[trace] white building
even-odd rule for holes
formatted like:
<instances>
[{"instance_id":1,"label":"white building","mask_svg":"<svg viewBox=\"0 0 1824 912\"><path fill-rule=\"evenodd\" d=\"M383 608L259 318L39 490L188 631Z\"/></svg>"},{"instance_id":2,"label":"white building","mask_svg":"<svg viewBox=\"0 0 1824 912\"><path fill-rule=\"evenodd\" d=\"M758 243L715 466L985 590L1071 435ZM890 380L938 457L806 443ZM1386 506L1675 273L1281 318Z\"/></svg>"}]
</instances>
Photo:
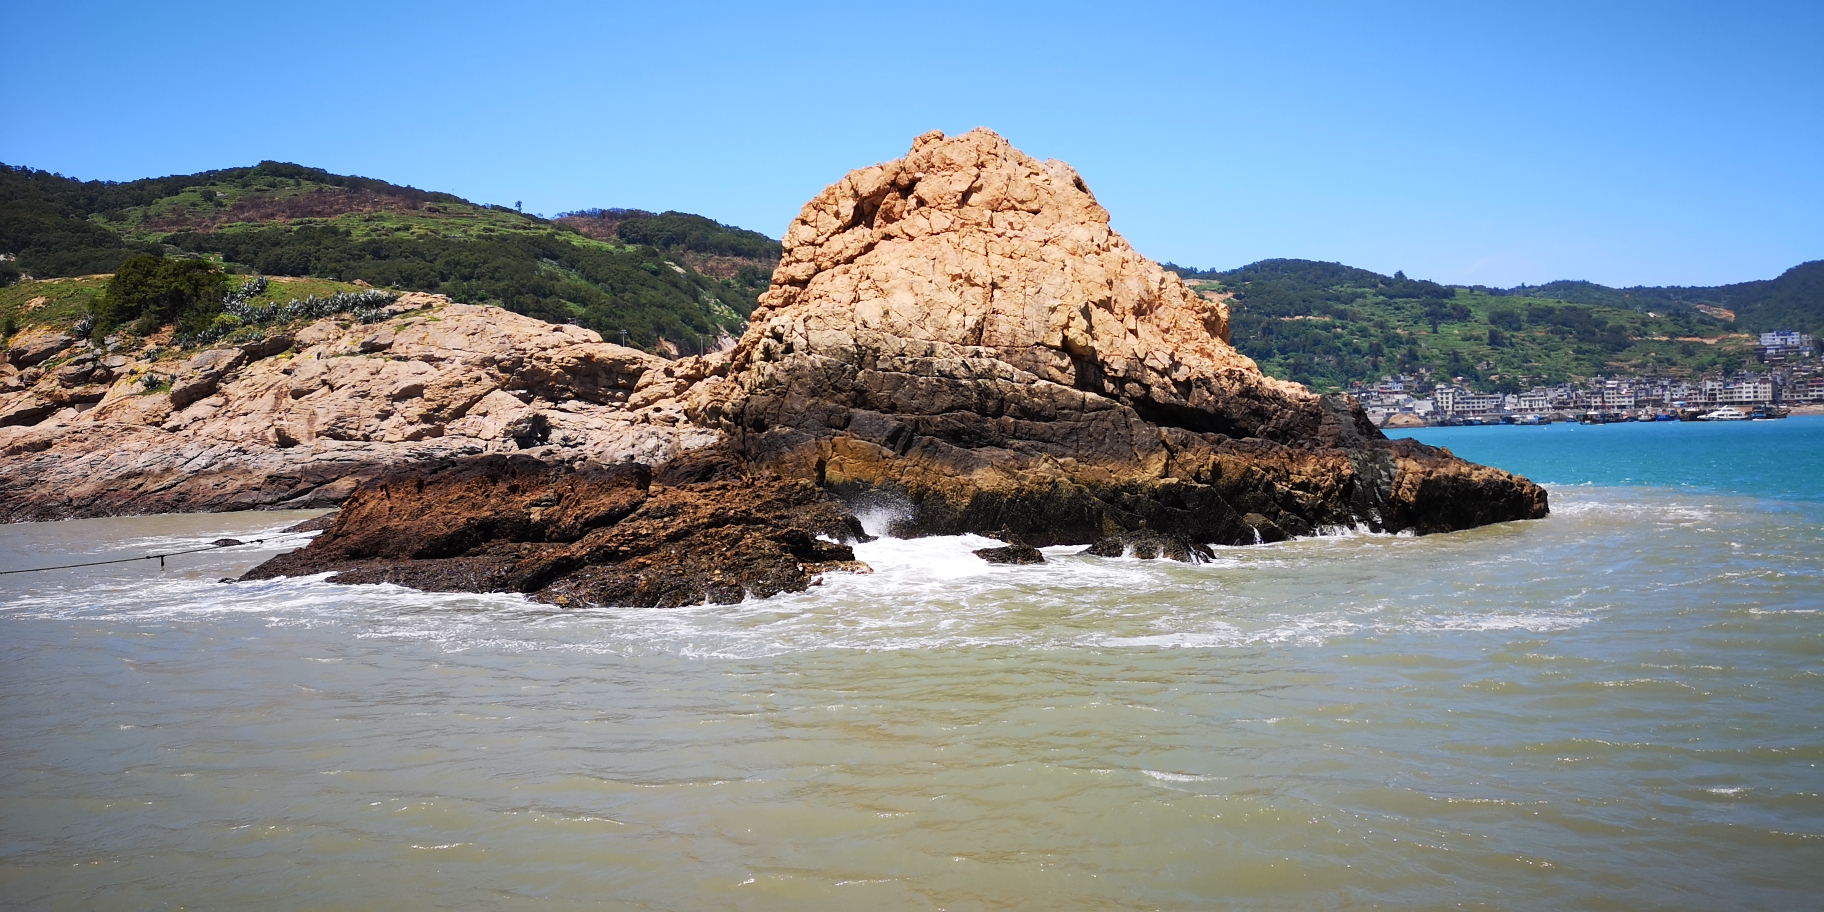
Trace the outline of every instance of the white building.
<instances>
[{"instance_id":1,"label":"white building","mask_svg":"<svg viewBox=\"0 0 1824 912\"><path fill-rule=\"evenodd\" d=\"M1439 385L1434 392L1433 400L1439 412L1447 415L1455 412L1457 399L1462 391L1446 385Z\"/></svg>"},{"instance_id":2,"label":"white building","mask_svg":"<svg viewBox=\"0 0 1824 912\"><path fill-rule=\"evenodd\" d=\"M1824 376L1813 376L1801 378L1794 378L1785 391L1785 399L1789 402L1819 402L1824 401Z\"/></svg>"},{"instance_id":3,"label":"white building","mask_svg":"<svg viewBox=\"0 0 1824 912\"><path fill-rule=\"evenodd\" d=\"M1768 362L1779 362L1808 355L1812 351L1813 338L1794 330L1761 333L1758 348L1761 358Z\"/></svg>"},{"instance_id":4,"label":"white building","mask_svg":"<svg viewBox=\"0 0 1824 912\"><path fill-rule=\"evenodd\" d=\"M1471 392L1460 392L1455 398L1454 412L1461 414L1485 414L1501 411L1503 397L1497 394L1482 394Z\"/></svg>"},{"instance_id":5,"label":"white building","mask_svg":"<svg viewBox=\"0 0 1824 912\"><path fill-rule=\"evenodd\" d=\"M1604 382L1599 392L1598 404L1603 408L1632 408L1635 404L1635 397L1628 383L1612 380Z\"/></svg>"},{"instance_id":6,"label":"white building","mask_svg":"<svg viewBox=\"0 0 1824 912\"><path fill-rule=\"evenodd\" d=\"M1773 399L1773 384L1770 378L1754 378L1724 383L1718 398L1714 401L1729 404L1764 404L1771 403Z\"/></svg>"}]
</instances>

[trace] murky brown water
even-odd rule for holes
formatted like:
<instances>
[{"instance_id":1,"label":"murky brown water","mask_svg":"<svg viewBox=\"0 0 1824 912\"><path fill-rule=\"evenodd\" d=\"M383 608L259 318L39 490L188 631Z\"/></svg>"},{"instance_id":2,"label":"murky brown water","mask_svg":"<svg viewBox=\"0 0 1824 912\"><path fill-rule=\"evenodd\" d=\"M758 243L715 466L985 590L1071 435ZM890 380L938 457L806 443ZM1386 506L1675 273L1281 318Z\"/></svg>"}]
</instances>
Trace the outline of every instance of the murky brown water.
<instances>
[{"instance_id":1,"label":"murky brown water","mask_svg":"<svg viewBox=\"0 0 1824 912\"><path fill-rule=\"evenodd\" d=\"M883 541L860 549L879 572L773 601L688 610L556 612L518 600L291 581L217 585L266 554L253 547L172 561L0 579L0 903L10 908L625 908L630 909L1803 908L1824 896L1824 541L1818 505L1622 488L1556 489L1551 519L1427 539L1349 536L1227 551L1203 567L1067 556L1039 568L990 568L968 554L972 540ZM111 520L0 528L0 562L12 568L107 552L164 549L282 526L296 517L256 514Z\"/></svg>"}]
</instances>

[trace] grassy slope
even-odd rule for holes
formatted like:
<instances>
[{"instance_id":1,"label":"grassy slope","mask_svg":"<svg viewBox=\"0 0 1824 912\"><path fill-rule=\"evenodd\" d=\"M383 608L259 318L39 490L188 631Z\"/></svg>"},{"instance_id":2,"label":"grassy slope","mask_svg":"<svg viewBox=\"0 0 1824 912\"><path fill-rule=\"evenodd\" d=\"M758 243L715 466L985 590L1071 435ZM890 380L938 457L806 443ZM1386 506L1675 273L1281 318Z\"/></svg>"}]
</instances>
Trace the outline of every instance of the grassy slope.
<instances>
[{"instance_id":1,"label":"grassy slope","mask_svg":"<svg viewBox=\"0 0 1824 912\"><path fill-rule=\"evenodd\" d=\"M33 326L47 326L61 329L70 327L91 310L103 294L110 275L96 275L27 281L0 289L0 324L8 324L20 329ZM310 278L275 277L271 279L265 292L248 298L249 303L261 305L362 290L360 286L350 283Z\"/></svg>"},{"instance_id":2,"label":"grassy slope","mask_svg":"<svg viewBox=\"0 0 1824 912\"><path fill-rule=\"evenodd\" d=\"M586 236L567 226L499 207L480 206L453 196L277 163L262 166L116 184L82 182L14 168L0 169L0 250L20 254L14 269L42 277L107 271L128 255L148 251L210 256L235 271L365 281L377 286L445 293L464 301L495 304L555 322L577 322L612 335L626 328L634 344L661 348L666 339L688 350L699 337L738 332L776 262L752 257L774 244L765 237L674 212L652 219L690 218L696 231L669 248ZM692 266L699 259L729 260L690 249L736 243L743 267L708 276Z\"/></svg>"}]
</instances>

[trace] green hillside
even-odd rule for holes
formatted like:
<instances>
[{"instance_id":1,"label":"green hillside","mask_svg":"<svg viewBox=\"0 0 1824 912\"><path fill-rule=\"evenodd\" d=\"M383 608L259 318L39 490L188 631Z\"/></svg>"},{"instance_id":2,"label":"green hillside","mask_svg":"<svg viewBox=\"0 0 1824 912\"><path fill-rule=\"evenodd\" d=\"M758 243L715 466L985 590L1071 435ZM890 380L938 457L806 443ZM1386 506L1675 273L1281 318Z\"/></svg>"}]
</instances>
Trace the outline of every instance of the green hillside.
<instances>
[{"instance_id":1,"label":"green hillside","mask_svg":"<svg viewBox=\"0 0 1824 912\"><path fill-rule=\"evenodd\" d=\"M1824 333L1824 260L1801 263L1773 279L1710 287L1681 286L1613 288L1584 281L1557 281L1538 286L1522 286L1511 289L1472 288L1485 293L1559 300L1573 303L1652 311L1685 310L1703 307L1734 312L1733 323L1742 330L1753 332L1795 329L1816 335Z\"/></svg>"},{"instance_id":2,"label":"green hillside","mask_svg":"<svg viewBox=\"0 0 1824 912\"><path fill-rule=\"evenodd\" d=\"M20 328L33 325L72 326L85 317L102 312L110 275L89 275L78 277L46 279L0 287L0 331L9 336ZM244 303L258 307L269 307L312 298L324 299L339 294L357 294L367 290L355 284L322 279L274 277L258 290L240 297Z\"/></svg>"},{"instance_id":3,"label":"green hillside","mask_svg":"<svg viewBox=\"0 0 1824 912\"><path fill-rule=\"evenodd\" d=\"M595 208L546 219L445 194L277 162L256 166L126 182L80 181L28 168L0 166L0 289L27 274L39 280L111 273L134 255L210 258L231 273L294 277L443 293L465 302L495 304L552 322L574 322L649 349L692 349L699 338L738 332L780 257L777 240L688 213ZM1802 264L1774 279L1716 287L1612 288L1582 281L1516 288L1452 287L1328 263L1269 259L1224 273L1173 267L1207 294L1233 295L1235 344L1270 373L1326 390L1425 367L1490 389L1616 373L1693 374L1741 367L1751 358L1751 332L1793 328L1824 336L1824 260ZM6 319L29 322L76 314L96 292L93 282L60 287L41 280L33 292L4 295Z\"/></svg>"},{"instance_id":4,"label":"green hillside","mask_svg":"<svg viewBox=\"0 0 1824 912\"><path fill-rule=\"evenodd\" d=\"M1687 305L1661 311L1572 302L1539 294L1451 287L1327 263L1299 260L1267 260L1225 273L1200 272L1176 267L1202 294L1232 294L1232 340L1238 349L1256 359L1267 373L1324 390L1425 368L1446 376L1462 376L1483 389L1516 390L1524 386L1608 374L1665 374L1680 376L1739 368L1751 359L1753 338Z\"/></svg>"},{"instance_id":5,"label":"green hillside","mask_svg":"<svg viewBox=\"0 0 1824 912\"><path fill-rule=\"evenodd\" d=\"M0 264L0 286L26 274L41 279L113 272L127 258L143 253L208 257L232 272L307 277L445 294L468 303L490 303L553 322L575 322L613 336L626 329L633 343L652 349L666 339L688 350L698 337L738 332L778 259L777 244L764 236L681 213L633 213L617 222L618 231L584 234L567 219L551 221L498 206L481 206L454 196L282 163L265 162L255 167L126 182L79 181L32 169L0 166L0 251L14 258Z\"/></svg>"}]
</instances>

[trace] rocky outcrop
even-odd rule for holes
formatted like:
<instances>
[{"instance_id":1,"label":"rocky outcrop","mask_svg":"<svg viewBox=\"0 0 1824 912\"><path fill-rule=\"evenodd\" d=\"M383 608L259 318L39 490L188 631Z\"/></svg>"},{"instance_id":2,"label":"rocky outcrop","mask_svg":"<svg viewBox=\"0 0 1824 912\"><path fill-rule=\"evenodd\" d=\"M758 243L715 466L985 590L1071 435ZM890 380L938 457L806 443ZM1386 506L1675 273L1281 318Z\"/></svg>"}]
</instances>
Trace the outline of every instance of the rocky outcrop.
<instances>
[{"instance_id":1,"label":"rocky outcrop","mask_svg":"<svg viewBox=\"0 0 1824 912\"><path fill-rule=\"evenodd\" d=\"M1107 536L1097 541L1080 553L1111 558L1131 557L1142 560L1163 558L1189 563L1200 563L1214 559L1214 554L1207 546L1180 536L1161 535L1150 531L1136 531Z\"/></svg>"},{"instance_id":2,"label":"rocky outcrop","mask_svg":"<svg viewBox=\"0 0 1824 912\"><path fill-rule=\"evenodd\" d=\"M866 538L858 520L834 497L809 482L755 473L717 449L690 453L656 471L639 463L581 467L549 464L524 455L491 456L416 465L370 482L349 499L328 531L305 548L274 558L246 574L248 580L336 571L332 581L348 583L389 582L426 590L522 592L559 605L606 604L643 607L732 602L790 591L802 591L830 570L865 571L846 543Z\"/></svg>"},{"instance_id":3,"label":"rocky outcrop","mask_svg":"<svg viewBox=\"0 0 1824 912\"><path fill-rule=\"evenodd\" d=\"M979 552L987 561L1043 561L1038 546L1089 543L1092 554L1201 560L1207 545L1273 542L1338 526L1431 533L1546 514L1546 492L1529 481L1409 440L1388 441L1353 401L1268 378L1230 345L1226 301L1202 298L1123 241L1081 178L1064 163L1033 161L991 131L921 136L905 159L855 171L811 201L786 233L783 258L743 338L727 352L670 362L603 342L594 333L409 294L379 323L323 320L278 339L156 360L46 339L30 351L56 350L5 380L18 390L0 398L0 452L0 510L11 519L347 502L328 532L308 547L260 566L252 577L336 571L339 581L530 593L552 602L673 605L797 590L849 562L861 527L834 496L904 501L897 534L985 532L1010 544Z\"/></svg>"},{"instance_id":4,"label":"rocky outcrop","mask_svg":"<svg viewBox=\"0 0 1824 912\"><path fill-rule=\"evenodd\" d=\"M977 549L972 552L990 564L1026 565L1046 564L1044 556L1039 550L1030 546L1018 544L1010 544L1005 546Z\"/></svg>"},{"instance_id":5,"label":"rocky outcrop","mask_svg":"<svg viewBox=\"0 0 1824 912\"><path fill-rule=\"evenodd\" d=\"M667 397L693 376L694 359L674 363L603 341L594 332L410 293L393 304L390 318L372 324L334 317L238 346L171 355L151 349L122 353L60 334L25 335L12 346L34 365L16 375L30 380L0 399L0 518L18 521L136 513L328 506L344 500L361 482L392 466L489 453L528 452L553 461L658 463L721 436L682 422L682 403Z\"/></svg>"},{"instance_id":6,"label":"rocky outcrop","mask_svg":"<svg viewBox=\"0 0 1824 912\"><path fill-rule=\"evenodd\" d=\"M1196 542L1247 544L1359 523L1377 530L1436 532L1546 513L1546 492L1524 479L1468 463L1413 441L1387 441L1352 401L1268 378L1228 344L1228 307L1193 294L1178 277L1136 253L1116 232L1079 175L1061 162L1032 160L990 131L978 130L951 139L935 132L919 138L905 159L855 171L809 202L785 235L784 257L747 333L715 376L690 391L689 415L726 433L747 460L790 477L808 477L846 496L885 491L911 504L899 534L1005 530L1031 545L1084 543L1142 529Z\"/></svg>"},{"instance_id":7,"label":"rocky outcrop","mask_svg":"<svg viewBox=\"0 0 1824 912\"><path fill-rule=\"evenodd\" d=\"M11 340L5 353L7 363L17 370L29 369L71 347L76 341L75 337L68 333L46 328L38 328L21 332Z\"/></svg>"}]
</instances>

